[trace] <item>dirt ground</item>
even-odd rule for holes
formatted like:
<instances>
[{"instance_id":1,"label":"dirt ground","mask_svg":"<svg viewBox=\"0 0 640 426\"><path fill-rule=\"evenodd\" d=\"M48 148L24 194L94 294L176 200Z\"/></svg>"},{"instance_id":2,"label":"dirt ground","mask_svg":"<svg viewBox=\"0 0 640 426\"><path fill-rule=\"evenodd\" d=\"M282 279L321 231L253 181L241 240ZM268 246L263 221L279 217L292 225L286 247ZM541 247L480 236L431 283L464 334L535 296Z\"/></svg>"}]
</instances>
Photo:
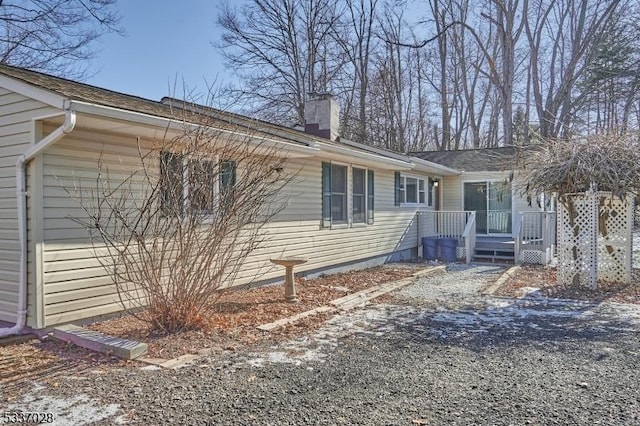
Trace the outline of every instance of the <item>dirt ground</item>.
<instances>
[{"instance_id":1,"label":"dirt ground","mask_svg":"<svg viewBox=\"0 0 640 426\"><path fill-rule=\"evenodd\" d=\"M547 297L582 300L597 302L611 302L640 304L640 270L635 269L632 282L628 284L600 281L596 290L592 290L584 286L562 286L557 284L555 268L541 266L527 265L521 267L516 274L509 278L504 285L493 294L500 296L518 297L522 295L522 288L539 288L542 295Z\"/></svg>"},{"instance_id":2,"label":"dirt ground","mask_svg":"<svg viewBox=\"0 0 640 426\"><path fill-rule=\"evenodd\" d=\"M208 349L212 354L240 350L242 346L269 341L275 342L289 339L317 328L327 319L329 315L320 315L309 317L291 325L269 332L259 331L257 326L296 314L326 304L332 300L368 287L408 277L414 272L427 266L423 263L410 264L392 264L360 271L329 275L314 279L297 279L299 303L289 303L284 300L284 291L281 285L242 290L229 291L221 298L219 311L213 316L206 329L170 335L153 334L146 324L130 316L124 316L90 324L85 327L112 335L146 342L149 346L149 357L167 359ZM71 371L99 372L114 366L128 363L114 357L89 351L49 338L33 339L24 343L0 347L0 386L7 388L35 380L39 380L55 386L56 380ZM539 288L542 295L555 298L559 298L640 304L640 288L639 271L635 270L633 284L626 284L601 282L596 292L585 288L563 287L556 284L555 269L538 266L524 266L505 283L494 295L520 297L525 286ZM390 296L381 296L376 302L386 302Z\"/></svg>"},{"instance_id":3,"label":"dirt ground","mask_svg":"<svg viewBox=\"0 0 640 426\"><path fill-rule=\"evenodd\" d=\"M154 334L144 322L128 316L92 324L87 328L110 335L146 342L149 346L148 357L168 359L206 349L214 351L219 350L234 350L241 345L254 343L267 338L272 339L288 338L321 324L327 317L320 315L306 318L289 326L266 333L257 329L258 325L264 324L324 305L332 300L375 285L408 277L417 270L424 268L424 264L391 264L359 271L328 275L313 279L296 278L296 289L299 301L295 303L287 302L284 298L284 289L282 285L276 285L245 290L229 290L219 300L219 311L212 315L205 329L169 335Z\"/></svg>"},{"instance_id":4,"label":"dirt ground","mask_svg":"<svg viewBox=\"0 0 640 426\"><path fill-rule=\"evenodd\" d=\"M148 357L168 359L206 349L214 352L221 351L237 350L240 346L266 340L279 340L289 338L317 327L327 319L326 314L306 318L296 323L267 333L256 329L258 325L264 324L324 305L334 299L380 284L408 277L414 272L426 268L423 262L385 265L358 271L328 275L313 279L296 278L296 287L299 300L296 304L285 301L283 285L278 285L242 290L229 290L220 298L219 311L213 314L204 329L170 335L156 334L142 321L127 315L90 324L85 327L110 335L144 342L149 345ZM23 344L0 347L0 384L10 377L28 377L30 371L49 371L53 377L55 372L65 370L61 364L83 365L88 368L105 362L114 363L122 362L105 355L94 353L48 338L41 340L34 339ZM40 368L33 369L34 364Z\"/></svg>"}]
</instances>

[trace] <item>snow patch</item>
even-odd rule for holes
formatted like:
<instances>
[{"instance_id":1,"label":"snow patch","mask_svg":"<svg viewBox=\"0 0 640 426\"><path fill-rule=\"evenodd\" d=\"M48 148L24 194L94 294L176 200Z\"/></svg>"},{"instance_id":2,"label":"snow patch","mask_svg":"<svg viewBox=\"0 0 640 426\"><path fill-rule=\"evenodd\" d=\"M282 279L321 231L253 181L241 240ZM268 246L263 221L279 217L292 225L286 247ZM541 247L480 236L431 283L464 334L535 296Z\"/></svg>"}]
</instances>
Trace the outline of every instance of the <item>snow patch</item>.
<instances>
[{"instance_id":1,"label":"snow patch","mask_svg":"<svg viewBox=\"0 0 640 426\"><path fill-rule=\"evenodd\" d=\"M6 407L6 411L17 411L28 412L51 413L55 416L52 425L86 425L115 416L121 409L118 404L102 404L85 394L81 394L69 397L59 396L51 396L43 394L45 390L44 386L35 384L30 392L26 393L18 403L10 404ZM112 420L114 424L126 424L126 419L122 415Z\"/></svg>"}]
</instances>

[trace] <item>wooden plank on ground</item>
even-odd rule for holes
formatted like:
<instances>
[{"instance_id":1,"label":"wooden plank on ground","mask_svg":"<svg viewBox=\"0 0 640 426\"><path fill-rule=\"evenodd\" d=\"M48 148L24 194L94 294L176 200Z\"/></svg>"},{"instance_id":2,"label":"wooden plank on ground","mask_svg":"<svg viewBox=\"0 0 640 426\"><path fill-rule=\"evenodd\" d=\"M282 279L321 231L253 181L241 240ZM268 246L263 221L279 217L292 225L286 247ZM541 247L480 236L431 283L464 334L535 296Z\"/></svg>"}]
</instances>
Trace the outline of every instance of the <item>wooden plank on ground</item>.
<instances>
[{"instance_id":1,"label":"wooden plank on ground","mask_svg":"<svg viewBox=\"0 0 640 426\"><path fill-rule=\"evenodd\" d=\"M257 328L264 331L270 331L285 325L291 324L300 320L307 317L321 313L329 312L335 309L329 306L321 306L314 309L300 313L296 315L285 318L269 323L258 326Z\"/></svg>"},{"instance_id":2,"label":"wooden plank on ground","mask_svg":"<svg viewBox=\"0 0 640 426\"><path fill-rule=\"evenodd\" d=\"M520 269L520 265L516 265L511 267L502 274L495 283L491 285L481 292L482 295L491 295L497 291L503 284Z\"/></svg>"},{"instance_id":3,"label":"wooden plank on ground","mask_svg":"<svg viewBox=\"0 0 640 426\"><path fill-rule=\"evenodd\" d=\"M338 306L342 310L347 310L352 308L358 306L362 305L371 300L382 295L398 289L411 284L414 282L414 278L409 278L397 281L396 281L379 286L373 291L363 297L359 299L354 299L340 305Z\"/></svg>"}]
</instances>

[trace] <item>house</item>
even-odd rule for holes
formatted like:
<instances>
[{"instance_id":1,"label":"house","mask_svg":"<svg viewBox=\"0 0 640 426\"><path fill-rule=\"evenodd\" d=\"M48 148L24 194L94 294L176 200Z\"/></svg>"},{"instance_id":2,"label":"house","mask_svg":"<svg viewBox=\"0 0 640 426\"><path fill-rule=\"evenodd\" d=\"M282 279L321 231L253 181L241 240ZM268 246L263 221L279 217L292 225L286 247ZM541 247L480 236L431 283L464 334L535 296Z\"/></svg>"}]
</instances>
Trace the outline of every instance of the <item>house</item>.
<instances>
[{"instance_id":1,"label":"house","mask_svg":"<svg viewBox=\"0 0 640 426\"><path fill-rule=\"evenodd\" d=\"M25 326L38 329L122 310L112 280L95 257L86 230L72 218L84 214L60 184L81 177L88 179L95 177L98 158L114 167L137 160L137 140L151 140L173 129L176 119L175 111L185 105L173 98L153 101L18 68L0 65L0 324L0 336L20 331ZM246 284L255 279L256 271L266 270L259 279L265 281L280 279L283 272L269 263L270 258L286 255L304 256L310 260L295 271L308 274L416 257L421 236L434 234L449 217L434 217L432 228L419 225L425 214L444 209L460 210L454 214L466 221L454 236L473 251L473 235L463 233L469 219L477 218L473 234L508 234L513 227L513 205L521 206L517 200L508 205L509 194L496 204L487 197L486 218L462 210L482 210L481 199L470 189L496 193L498 170L468 171L444 158L430 158L431 154L401 155L338 138L338 105L330 96L320 95L310 101L304 132L222 111L206 109L221 129L232 123L236 129L246 129L246 135L262 138L275 145L300 177L285 189L295 196L267 230L271 230L268 243L252 255L232 285ZM333 176L334 188L323 187L323 174Z\"/></svg>"}]
</instances>

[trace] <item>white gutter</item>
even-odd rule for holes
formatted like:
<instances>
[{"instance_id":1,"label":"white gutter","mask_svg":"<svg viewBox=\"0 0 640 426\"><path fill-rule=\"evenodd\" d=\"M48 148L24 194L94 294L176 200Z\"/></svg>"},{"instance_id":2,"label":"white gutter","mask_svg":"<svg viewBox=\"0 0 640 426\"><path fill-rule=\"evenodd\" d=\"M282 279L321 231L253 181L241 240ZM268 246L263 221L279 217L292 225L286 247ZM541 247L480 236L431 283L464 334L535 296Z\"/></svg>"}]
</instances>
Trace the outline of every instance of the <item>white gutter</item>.
<instances>
[{"instance_id":1,"label":"white gutter","mask_svg":"<svg viewBox=\"0 0 640 426\"><path fill-rule=\"evenodd\" d=\"M69 133L74 129L76 122L76 113L73 111L65 111L67 112L37 118L33 120L35 121L65 114L65 120L61 126L57 128L50 134L24 152L17 160L16 165L16 177L18 226L20 246L20 267L18 287L18 307L16 315L16 322L13 327L0 329L0 338L19 333L24 327L26 323L27 311L27 218L26 203L27 199L26 182L26 164L37 155Z\"/></svg>"}]
</instances>

